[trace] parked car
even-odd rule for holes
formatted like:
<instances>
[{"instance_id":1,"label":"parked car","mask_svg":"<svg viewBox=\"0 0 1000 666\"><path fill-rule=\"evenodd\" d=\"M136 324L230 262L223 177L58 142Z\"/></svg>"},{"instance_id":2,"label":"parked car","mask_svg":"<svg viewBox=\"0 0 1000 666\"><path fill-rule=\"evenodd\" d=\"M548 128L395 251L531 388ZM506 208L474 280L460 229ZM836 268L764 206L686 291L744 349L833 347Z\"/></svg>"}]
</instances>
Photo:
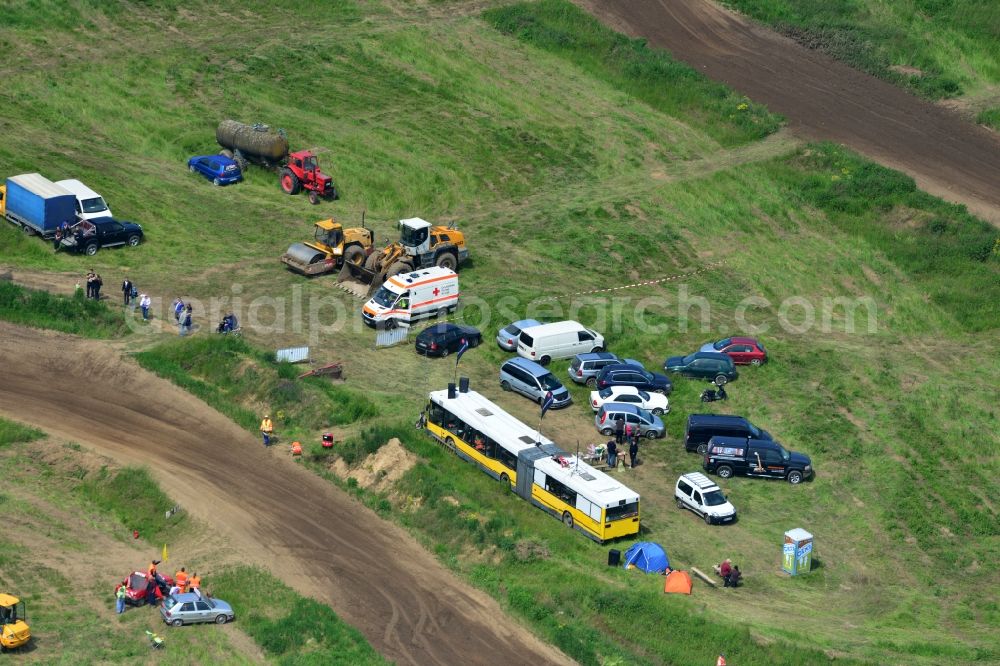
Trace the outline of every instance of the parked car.
<instances>
[{"instance_id":1,"label":"parked car","mask_svg":"<svg viewBox=\"0 0 1000 666\"><path fill-rule=\"evenodd\" d=\"M503 390L517 392L540 404L544 402L546 394L551 391L553 395L553 408L563 407L571 403L572 399L568 391L555 377L550 371L537 363L517 356L503 363L500 370L500 383Z\"/></svg>"},{"instance_id":2,"label":"parked car","mask_svg":"<svg viewBox=\"0 0 1000 666\"><path fill-rule=\"evenodd\" d=\"M124 245L135 247L142 242L144 235L141 226L133 222L108 217L85 220L73 226L71 232L61 242L61 247L69 251L82 252L90 256L95 255L100 248Z\"/></svg>"},{"instance_id":3,"label":"parked car","mask_svg":"<svg viewBox=\"0 0 1000 666\"><path fill-rule=\"evenodd\" d=\"M497 335L496 340L499 347L506 351L516 351L517 347L518 339L522 330L529 327L541 325L541 322L533 319L526 319L513 322L500 330Z\"/></svg>"},{"instance_id":4,"label":"parked car","mask_svg":"<svg viewBox=\"0 0 1000 666\"><path fill-rule=\"evenodd\" d=\"M724 436L746 439L773 440L770 433L756 426L742 416L710 414L689 414L686 424L684 442L686 451L695 452L704 455L707 450L707 443L713 436Z\"/></svg>"},{"instance_id":5,"label":"parked car","mask_svg":"<svg viewBox=\"0 0 1000 666\"><path fill-rule=\"evenodd\" d=\"M704 519L707 525L729 523L736 521L736 509L727 499L718 486L702 473L697 472L680 475L675 486L675 498L678 508L690 510Z\"/></svg>"},{"instance_id":6,"label":"parked car","mask_svg":"<svg viewBox=\"0 0 1000 666\"><path fill-rule=\"evenodd\" d=\"M679 356L667 358L664 364L664 369L668 372L674 372L685 376L713 381L718 385L722 385L728 382L736 380L739 376L731 357L717 352L696 352L684 357Z\"/></svg>"},{"instance_id":7,"label":"parked car","mask_svg":"<svg viewBox=\"0 0 1000 666\"><path fill-rule=\"evenodd\" d=\"M217 186L239 182L243 179L242 173L238 164L234 160L222 155L206 155L193 157L188 160L188 167L191 172L200 174Z\"/></svg>"},{"instance_id":8,"label":"parked car","mask_svg":"<svg viewBox=\"0 0 1000 666\"><path fill-rule=\"evenodd\" d=\"M668 396L672 389L672 384L668 377L661 374L649 372L636 362L627 362L618 364L606 366L597 377L596 388L601 389L611 386L631 386L649 392L661 393Z\"/></svg>"},{"instance_id":9,"label":"parked car","mask_svg":"<svg viewBox=\"0 0 1000 666\"><path fill-rule=\"evenodd\" d=\"M615 421L623 421L627 424L631 424L633 428L638 427L641 435L650 439L666 437L666 429L662 420L648 411L633 404L609 402L602 405L595 416L595 426L604 436L611 436L616 430Z\"/></svg>"},{"instance_id":10,"label":"parked car","mask_svg":"<svg viewBox=\"0 0 1000 666\"><path fill-rule=\"evenodd\" d=\"M717 474L723 478L729 478L735 475L786 479L794 485L813 475L810 458L804 454L789 451L773 440L762 440L716 436L709 440L703 463L704 469L708 472Z\"/></svg>"},{"instance_id":11,"label":"parked car","mask_svg":"<svg viewBox=\"0 0 1000 666\"><path fill-rule=\"evenodd\" d=\"M605 388L597 390L591 392L590 397L592 409L596 412L604 403L613 402L633 404L645 409L658 416L669 412L669 400L664 394L652 393L638 389L632 386L610 386Z\"/></svg>"},{"instance_id":12,"label":"parked car","mask_svg":"<svg viewBox=\"0 0 1000 666\"><path fill-rule=\"evenodd\" d=\"M479 330L470 326L447 323L439 323L424 329L416 338L414 345L415 351L419 354L444 357L459 350L466 341L469 348L477 347L481 342L481 334Z\"/></svg>"},{"instance_id":13,"label":"parked car","mask_svg":"<svg viewBox=\"0 0 1000 666\"><path fill-rule=\"evenodd\" d=\"M568 373L571 380L578 384L584 384L591 387L596 386L597 377L602 369L608 365L623 363L615 354L608 352L588 352L575 355L568 369Z\"/></svg>"},{"instance_id":14,"label":"parked car","mask_svg":"<svg viewBox=\"0 0 1000 666\"><path fill-rule=\"evenodd\" d=\"M569 358L579 353L604 351L605 341L601 334L575 321L568 320L535 326L522 329L518 339L517 352L521 357L546 365L553 359Z\"/></svg>"},{"instance_id":15,"label":"parked car","mask_svg":"<svg viewBox=\"0 0 1000 666\"><path fill-rule=\"evenodd\" d=\"M128 605L138 606L144 604L147 596L147 588L150 582L146 572L140 571L133 571L126 576L118 586L124 586L126 594L125 600ZM174 579L167 575L159 574L155 583L159 589L161 595L165 596L174 583Z\"/></svg>"},{"instance_id":16,"label":"parked car","mask_svg":"<svg viewBox=\"0 0 1000 666\"><path fill-rule=\"evenodd\" d=\"M231 606L223 600L200 595L195 593L182 593L165 597L160 607L161 617L165 623L177 627L189 624L211 622L218 624L224 624L235 619L235 614Z\"/></svg>"},{"instance_id":17,"label":"parked car","mask_svg":"<svg viewBox=\"0 0 1000 666\"><path fill-rule=\"evenodd\" d=\"M703 352L716 352L725 354L731 358L736 365L747 364L754 366L759 366L767 361L767 352L763 345L755 338L745 337L731 337L704 344L698 351Z\"/></svg>"}]
</instances>

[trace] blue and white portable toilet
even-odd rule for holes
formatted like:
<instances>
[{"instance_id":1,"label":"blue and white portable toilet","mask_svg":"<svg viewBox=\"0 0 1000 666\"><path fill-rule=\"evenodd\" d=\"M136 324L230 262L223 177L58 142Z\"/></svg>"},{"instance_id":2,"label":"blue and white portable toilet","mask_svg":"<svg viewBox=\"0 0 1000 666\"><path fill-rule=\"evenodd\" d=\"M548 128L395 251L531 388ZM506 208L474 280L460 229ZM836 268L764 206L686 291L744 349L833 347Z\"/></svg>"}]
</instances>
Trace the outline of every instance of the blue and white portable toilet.
<instances>
[{"instance_id":1,"label":"blue and white portable toilet","mask_svg":"<svg viewBox=\"0 0 1000 666\"><path fill-rule=\"evenodd\" d=\"M784 532L783 557L783 570L791 575L797 575L810 572L811 567L811 555L813 548L813 535L800 527Z\"/></svg>"}]
</instances>

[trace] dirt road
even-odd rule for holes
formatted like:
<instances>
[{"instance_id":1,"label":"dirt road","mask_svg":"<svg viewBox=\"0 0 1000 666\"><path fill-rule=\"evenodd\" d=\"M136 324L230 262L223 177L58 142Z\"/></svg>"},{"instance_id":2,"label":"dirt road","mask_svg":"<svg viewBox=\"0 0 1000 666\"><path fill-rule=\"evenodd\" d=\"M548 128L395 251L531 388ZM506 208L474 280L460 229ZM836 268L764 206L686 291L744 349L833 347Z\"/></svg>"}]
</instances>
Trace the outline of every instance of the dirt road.
<instances>
[{"instance_id":1,"label":"dirt road","mask_svg":"<svg viewBox=\"0 0 1000 666\"><path fill-rule=\"evenodd\" d=\"M899 88L851 68L724 9L709 0L575 0L607 24L629 35L645 37L651 45L668 50L677 58L787 117L791 128L805 138L829 140L846 145L879 162L912 175L922 189L946 199L967 205L972 212L1000 226L1000 137L968 121L953 112L917 98Z\"/></svg>"},{"instance_id":2,"label":"dirt road","mask_svg":"<svg viewBox=\"0 0 1000 666\"><path fill-rule=\"evenodd\" d=\"M0 368L0 414L37 426L58 437L86 444L123 462L149 465L166 492L190 513L214 527L222 537L300 592L328 602L343 619L359 629L380 653L400 664L567 664L573 662L504 615L495 600L459 581L406 533L383 520L335 487L290 461L283 450L265 450L259 441L189 394L141 369L105 344L55 333L26 329L0 322Z\"/></svg>"}]
</instances>

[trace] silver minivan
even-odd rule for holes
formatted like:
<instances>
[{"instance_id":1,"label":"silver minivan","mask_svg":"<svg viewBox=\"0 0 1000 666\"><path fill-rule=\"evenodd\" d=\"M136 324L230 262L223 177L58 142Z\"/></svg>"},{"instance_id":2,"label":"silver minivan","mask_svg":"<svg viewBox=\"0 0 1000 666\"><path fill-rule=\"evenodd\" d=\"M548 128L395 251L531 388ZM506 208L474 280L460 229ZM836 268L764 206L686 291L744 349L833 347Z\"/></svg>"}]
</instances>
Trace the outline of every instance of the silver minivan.
<instances>
[{"instance_id":1,"label":"silver minivan","mask_svg":"<svg viewBox=\"0 0 1000 666\"><path fill-rule=\"evenodd\" d=\"M512 323L501 329L498 333L496 339L498 346L505 351L516 351L517 343L522 329L540 325L542 323L533 319L524 319Z\"/></svg>"},{"instance_id":2,"label":"silver minivan","mask_svg":"<svg viewBox=\"0 0 1000 666\"><path fill-rule=\"evenodd\" d=\"M551 391L553 396L553 408L563 407L571 403L572 399L568 391L555 377L552 373L542 366L532 361L518 357L506 361L501 367L499 376L501 387L506 391L515 391L540 404L544 402L546 393Z\"/></svg>"},{"instance_id":3,"label":"silver minivan","mask_svg":"<svg viewBox=\"0 0 1000 666\"><path fill-rule=\"evenodd\" d=\"M595 416L595 427L605 436L614 435L616 428L616 421L622 420L626 425L630 424L633 428L638 427L641 435L650 439L666 437L666 430L663 421L649 411L632 404L611 402L602 405Z\"/></svg>"}]
</instances>

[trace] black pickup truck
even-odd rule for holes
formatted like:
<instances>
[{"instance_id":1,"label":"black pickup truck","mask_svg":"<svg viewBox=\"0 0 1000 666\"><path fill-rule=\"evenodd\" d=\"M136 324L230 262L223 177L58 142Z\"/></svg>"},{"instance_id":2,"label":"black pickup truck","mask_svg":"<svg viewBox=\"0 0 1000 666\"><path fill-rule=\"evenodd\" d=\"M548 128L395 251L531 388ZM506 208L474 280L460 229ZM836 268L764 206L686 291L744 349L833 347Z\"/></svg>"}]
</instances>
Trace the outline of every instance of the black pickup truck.
<instances>
[{"instance_id":1,"label":"black pickup truck","mask_svg":"<svg viewBox=\"0 0 1000 666\"><path fill-rule=\"evenodd\" d=\"M100 248L120 245L137 246L143 239L143 232L141 226L132 222L120 220L110 217L104 217L83 221L71 227L68 234L61 242L61 247L70 251L83 252L90 256L95 255Z\"/></svg>"},{"instance_id":2,"label":"black pickup truck","mask_svg":"<svg viewBox=\"0 0 1000 666\"><path fill-rule=\"evenodd\" d=\"M714 436L708 442L703 467L707 472L717 474L723 478L729 478L735 475L785 479L794 485L814 475L810 458L804 454L784 449L779 443L769 440L719 436Z\"/></svg>"}]
</instances>

